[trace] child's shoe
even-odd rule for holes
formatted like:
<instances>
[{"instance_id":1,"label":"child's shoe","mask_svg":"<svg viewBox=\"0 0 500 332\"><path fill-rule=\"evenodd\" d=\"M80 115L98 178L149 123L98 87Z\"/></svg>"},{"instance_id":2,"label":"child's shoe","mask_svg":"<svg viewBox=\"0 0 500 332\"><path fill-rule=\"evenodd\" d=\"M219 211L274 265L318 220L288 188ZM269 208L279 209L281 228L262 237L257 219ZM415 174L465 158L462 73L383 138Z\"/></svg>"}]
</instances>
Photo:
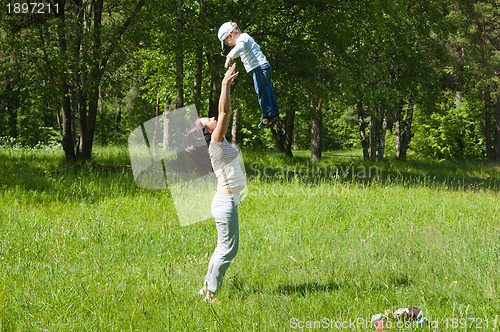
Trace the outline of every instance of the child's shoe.
<instances>
[{"instance_id":1,"label":"child's shoe","mask_svg":"<svg viewBox=\"0 0 500 332\"><path fill-rule=\"evenodd\" d=\"M260 129L264 128L268 128L272 126L278 121L281 119L279 115L278 115L267 118L263 118L261 122L258 124L258 128Z\"/></svg>"}]
</instances>

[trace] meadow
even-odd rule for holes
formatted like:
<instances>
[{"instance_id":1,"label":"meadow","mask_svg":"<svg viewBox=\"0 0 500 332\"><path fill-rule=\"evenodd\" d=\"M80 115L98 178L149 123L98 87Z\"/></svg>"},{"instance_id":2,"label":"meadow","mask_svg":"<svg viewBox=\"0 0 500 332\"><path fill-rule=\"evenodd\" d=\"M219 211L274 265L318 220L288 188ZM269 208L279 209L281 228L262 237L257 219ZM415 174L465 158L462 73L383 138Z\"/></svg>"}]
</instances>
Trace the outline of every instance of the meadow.
<instances>
[{"instance_id":1,"label":"meadow","mask_svg":"<svg viewBox=\"0 0 500 332\"><path fill-rule=\"evenodd\" d=\"M95 148L93 161L85 165L66 165L61 149L29 149L4 147L0 151L0 331L293 331L303 327L307 330L336 330L344 323L343 330L374 330L363 325L348 325L344 322L366 323L372 315L407 306L419 307L430 321L439 324L439 330L500 330L500 238L500 164L482 161L388 160L379 163L363 161L359 151L327 152L321 162L312 165L307 151L298 151L292 160L273 152L243 151L248 175L248 195L240 205L240 246L238 254L227 272L219 303L211 304L202 301L198 295L210 256L216 243L215 227L211 219L185 227L180 226L168 190L143 190L134 184L126 147Z\"/></svg>"}]
</instances>

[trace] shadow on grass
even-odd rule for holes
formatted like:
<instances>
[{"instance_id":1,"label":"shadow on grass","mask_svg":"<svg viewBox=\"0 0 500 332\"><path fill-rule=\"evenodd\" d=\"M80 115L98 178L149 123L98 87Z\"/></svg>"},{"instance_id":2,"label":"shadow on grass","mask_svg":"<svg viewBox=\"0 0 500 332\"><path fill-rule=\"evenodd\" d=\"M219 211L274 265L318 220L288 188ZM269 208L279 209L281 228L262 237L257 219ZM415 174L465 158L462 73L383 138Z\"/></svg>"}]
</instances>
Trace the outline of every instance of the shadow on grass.
<instances>
[{"instance_id":1,"label":"shadow on grass","mask_svg":"<svg viewBox=\"0 0 500 332\"><path fill-rule=\"evenodd\" d=\"M137 192L131 170L127 165L112 165L108 166L91 163L72 163L66 162L63 154L58 151L50 151L22 149L12 150L5 149L0 152L0 190L20 190L39 200L56 200L94 202L103 197L111 195L117 187L124 192L131 193Z\"/></svg>"},{"instance_id":2,"label":"shadow on grass","mask_svg":"<svg viewBox=\"0 0 500 332\"><path fill-rule=\"evenodd\" d=\"M310 293L337 291L343 289L361 289L373 291L385 291L390 288L410 287L413 283L410 277L403 275L390 275L384 280L362 280L352 279L340 282L332 280L325 283L312 282L295 284L281 285L274 291L279 294L288 295L295 294L301 296L305 296Z\"/></svg>"},{"instance_id":3,"label":"shadow on grass","mask_svg":"<svg viewBox=\"0 0 500 332\"><path fill-rule=\"evenodd\" d=\"M11 187L21 187L27 190L44 190L51 189L52 185L46 175L63 163L62 159L52 153L37 151L30 151L18 149L6 149L0 152L0 163L2 166L0 169L0 188L5 189Z\"/></svg>"},{"instance_id":4,"label":"shadow on grass","mask_svg":"<svg viewBox=\"0 0 500 332\"><path fill-rule=\"evenodd\" d=\"M393 159L387 159L380 162L365 160L361 157L328 155L318 162L312 163L309 157L302 155L291 158L286 158L272 153L264 156L251 153L245 155L245 165L248 177L250 181L257 179L265 183L297 181L302 184L311 185L330 182L349 183L367 185L373 184L434 187L446 188L453 190L486 190L498 191L500 187L500 163L487 161L454 161L414 160L400 161Z\"/></svg>"},{"instance_id":5,"label":"shadow on grass","mask_svg":"<svg viewBox=\"0 0 500 332\"><path fill-rule=\"evenodd\" d=\"M346 183L364 185L372 184L435 187L457 190L490 190L498 192L500 188L500 163L484 161L453 161L415 160L399 161L389 158L381 162L368 161L352 153L347 155L328 151L320 162L312 163L307 152L302 151L292 158L287 158L275 152L243 150L248 181L260 181L266 183L298 183L302 185L316 185L324 183ZM94 180L106 187L112 181L127 181L128 186L134 186L132 172L127 164L128 151L122 149L104 149L96 153L96 158L90 163L82 164L66 162L62 151L54 150L45 151L41 150L5 149L0 151L0 190L12 187L21 187L27 190L58 192L58 196L65 195L64 186L57 183L61 181L74 187L77 180L81 187Z\"/></svg>"},{"instance_id":6,"label":"shadow on grass","mask_svg":"<svg viewBox=\"0 0 500 332\"><path fill-rule=\"evenodd\" d=\"M301 296L305 296L310 293L323 292L327 292L336 291L340 289L341 285L333 281L326 283L320 283L314 282L308 283L304 283L293 285L281 285L276 289L276 293L286 295L296 294Z\"/></svg>"},{"instance_id":7,"label":"shadow on grass","mask_svg":"<svg viewBox=\"0 0 500 332\"><path fill-rule=\"evenodd\" d=\"M312 293L324 293L333 292L341 290L352 290L375 291L384 292L390 289L395 290L393 289L404 287L411 287L414 283L411 277L407 275L398 273L394 274L390 273L382 279L372 278L350 278L339 280L332 280L323 283L315 282L310 282L294 284L279 285L273 292L284 295L295 295L304 297Z\"/></svg>"}]
</instances>

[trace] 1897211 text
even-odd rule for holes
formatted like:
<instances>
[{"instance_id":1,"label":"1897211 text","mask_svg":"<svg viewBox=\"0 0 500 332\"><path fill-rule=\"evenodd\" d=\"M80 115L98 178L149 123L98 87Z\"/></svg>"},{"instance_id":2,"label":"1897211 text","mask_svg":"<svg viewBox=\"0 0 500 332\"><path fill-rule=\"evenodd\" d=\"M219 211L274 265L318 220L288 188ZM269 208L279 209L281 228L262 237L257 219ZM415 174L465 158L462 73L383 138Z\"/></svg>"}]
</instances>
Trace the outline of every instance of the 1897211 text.
<instances>
[{"instance_id":1,"label":"1897211 text","mask_svg":"<svg viewBox=\"0 0 500 332\"><path fill-rule=\"evenodd\" d=\"M14 2L12 3L8 3L6 6L9 14L46 14L59 13L59 4L57 3L52 4L48 3L38 2L29 2L31 3L25 2L22 3L18 2Z\"/></svg>"}]
</instances>

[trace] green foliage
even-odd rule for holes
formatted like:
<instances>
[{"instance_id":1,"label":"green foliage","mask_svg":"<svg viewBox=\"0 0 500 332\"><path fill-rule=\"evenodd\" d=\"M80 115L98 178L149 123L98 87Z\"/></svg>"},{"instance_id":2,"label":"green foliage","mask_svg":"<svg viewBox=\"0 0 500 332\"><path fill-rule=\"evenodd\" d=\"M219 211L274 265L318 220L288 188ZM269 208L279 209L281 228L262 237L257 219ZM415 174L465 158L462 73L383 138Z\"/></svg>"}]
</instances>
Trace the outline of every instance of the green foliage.
<instances>
[{"instance_id":1,"label":"green foliage","mask_svg":"<svg viewBox=\"0 0 500 332\"><path fill-rule=\"evenodd\" d=\"M325 151L340 150L349 149L355 147L359 147L359 128L357 124L357 119L353 113L353 109L351 108L344 112L344 108L334 109L325 105L326 110L323 111L322 118L323 127L322 128L322 146ZM295 128L296 132L295 146L300 150L305 150L310 149L311 143L311 135L310 120L306 121L298 121ZM299 112L295 115L301 119L308 118L308 114L303 112Z\"/></svg>"},{"instance_id":2,"label":"green foliage","mask_svg":"<svg viewBox=\"0 0 500 332\"><path fill-rule=\"evenodd\" d=\"M155 107L142 98L140 91L140 83L127 80L121 83L123 88L127 88L128 90L119 94L111 90L102 103L100 112L98 113L96 123L96 143L100 145L119 145L126 144L128 140L128 136L136 127L155 116ZM119 111L120 117L118 122L117 115ZM126 84L133 84L130 88Z\"/></svg>"},{"instance_id":3,"label":"green foliage","mask_svg":"<svg viewBox=\"0 0 500 332\"><path fill-rule=\"evenodd\" d=\"M97 32L91 28L92 16L85 16L88 33L84 33L73 3L67 2L67 17L64 25L52 16L33 16L8 15L3 6L0 12L0 105L0 136L12 136L26 146L46 141L47 131L60 130L57 114L61 109L60 83L69 77L71 91L81 90L87 103L92 98L85 94L93 87L91 78L107 50L119 45L111 54L100 83L100 108L95 136L97 144L117 144L124 142L129 131L155 115L155 105L158 100L161 112L165 103L172 105L177 97L177 77L176 60L180 53L183 58L182 86L185 105L198 102L200 116L214 115L222 76L225 53L216 37L218 27L227 20L235 21L258 42L272 65L275 92L283 115L294 118L295 145L302 149L309 149L311 123L318 100L323 99L323 148L327 150L360 146L356 106L361 101L369 118L373 109L384 109L388 115L390 131L399 106L407 103L410 93L416 96L417 112L413 129L415 136L409 147L422 156L440 158L484 158L485 145L484 90L491 91L493 111L499 90L498 21L500 6L496 0L410 3L406 1L333 1L320 0L309 2L264 1L164 0L146 3L138 20L127 28L126 33L116 40L123 21L132 14L130 10L138 1L105 1L101 48L92 49ZM234 106L240 110L237 143L258 149L274 146L270 132L255 129L261 115L251 77L236 59L240 73L233 90ZM446 106L440 96L458 92L464 96L464 106L458 111ZM81 41L80 52L61 52L57 36L66 32L69 49L75 50ZM197 69L201 69L201 92L198 101L194 89ZM121 122L116 123L116 111L119 104L122 110ZM182 32L177 31L178 18L182 18ZM77 97L73 94L72 104L77 110ZM78 125L73 131L80 136ZM75 125L80 120L76 111Z\"/></svg>"},{"instance_id":4,"label":"green foliage","mask_svg":"<svg viewBox=\"0 0 500 332\"><path fill-rule=\"evenodd\" d=\"M459 108L446 106L453 101L448 99L439 106L441 106L438 111L428 114L417 109L415 119L415 136L413 139L412 148L423 157L427 157L441 159L451 158L456 159L484 159L485 153L484 138L481 137L484 130L484 125L481 115L481 104L476 100L469 101L468 99L463 99Z\"/></svg>"}]
</instances>

